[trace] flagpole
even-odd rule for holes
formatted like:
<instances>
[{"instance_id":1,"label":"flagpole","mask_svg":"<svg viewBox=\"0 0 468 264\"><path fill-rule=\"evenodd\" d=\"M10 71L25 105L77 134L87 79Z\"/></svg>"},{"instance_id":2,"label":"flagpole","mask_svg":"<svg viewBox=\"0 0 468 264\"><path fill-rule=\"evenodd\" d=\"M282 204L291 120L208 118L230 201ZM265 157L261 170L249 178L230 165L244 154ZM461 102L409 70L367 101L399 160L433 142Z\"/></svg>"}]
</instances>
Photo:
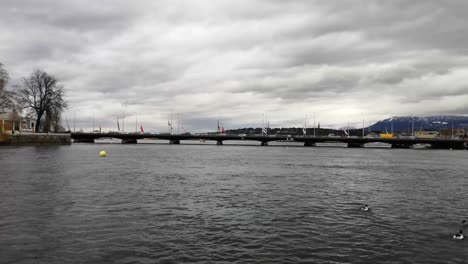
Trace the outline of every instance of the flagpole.
<instances>
[{"instance_id":1,"label":"flagpole","mask_svg":"<svg viewBox=\"0 0 468 264\"><path fill-rule=\"evenodd\" d=\"M118 114L117 116L116 120L117 118L117 124L119 134L120 132L120 127L118 119Z\"/></svg>"},{"instance_id":2,"label":"flagpole","mask_svg":"<svg viewBox=\"0 0 468 264\"><path fill-rule=\"evenodd\" d=\"M262 113L262 135L263 133L263 128L265 127L264 123L265 125L265 113Z\"/></svg>"},{"instance_id":3,"label":"flagpole","mask_svg":"<svg viewBox=\"0 0 468 264\"><path fill-rule=\"evenodd\" d=\"M67 117L67 121L68 131L71 131L69 123L68 116Z\"/></svg>"},{"instance_id":4,"label":"flagpole","mask_svg":"<svg viewBox=\"0 0 468 264\"><path fill-rule=\"evenodd\" d=\"M347 128L348 132L347 130L348 134L348 137L350 137L350 132L349 119L348 121L348 130Z\"/></svg>"},{"instance_id":5,"label":"flagpole","mask_svg":"<svg viewBox=\"0 0 468 264\"><path fill-rule=\"evenodd\" d=\"M76 110L74 113L74 125L73 123L74 128L74 132L75 132L76 124Z\"/></svg>"},{"instance_id":6,"label":"flagpole","mask_svg":"<svg viewBox=\"0 0 468 264\"><path fill-rule=\"evenodd\" d=\"M304 132L304 136L308 135L307 134L307 113L306 115L304 125L304 130L305 128Z\"/></svg>"},{"instance_id":7,"label":"flagpole","mask_svg":"<svg viewBox=\"0 0 468 264\"><path fill-rule=\"evenodd\" d=\"M314 128L313 126L314 133L314 137L316 137L316 130L315 129L316 125L315 118L315 111L314 113L314 122L313 120L314 124Z\"/></svg>"}]
</instances>

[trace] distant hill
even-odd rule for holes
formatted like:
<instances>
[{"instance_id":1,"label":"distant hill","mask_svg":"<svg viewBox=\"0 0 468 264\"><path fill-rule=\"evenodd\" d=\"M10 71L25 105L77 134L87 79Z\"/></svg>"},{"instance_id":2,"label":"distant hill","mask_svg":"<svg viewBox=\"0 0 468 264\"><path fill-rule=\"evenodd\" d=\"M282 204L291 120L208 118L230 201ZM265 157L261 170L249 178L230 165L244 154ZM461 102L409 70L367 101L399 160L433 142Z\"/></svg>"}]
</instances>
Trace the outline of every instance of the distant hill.
<instances>
[{"instance_id":1,"label":"distant hill","mask_svg":"<svg viewBox=\"0 0 468 264\"><path fill-rule=\"evenodd\" d=\"M414 131L438 131L442 129L451 129L453 124L453 129L462 128L468 129L468 116L431 116L427 117L405 116L401 116L399 117L393 117L379 121L369 127L365 128L366 135L370 131L380 133L391 132L393 126L393 132L411 132L414 123ZM268 132L271 135L275 134L286 135L302 135L304 130L300 127L291 127L289 128L270 128ZM226 130L226 134L262 134L262 128L241 128L239 129L234 129ZM339 136L345 136L343 129L320 128L316 128L315 133L321 136L332 134ZM351 136L362 136L362 128L354 128L349 131ZM307 135L314 135L314 129L309 127L307 130Z\"/></svg>"},{"instance_id":2,"label":"distant hill","mask_svg":"<svg viewBox=\"0 0 468 264\"><path fill-rule=\"evenodd\" d=\"M452 128L452 123L454 128L468 128L468 117L464 116L430 116L426 117L406 116L400 117L394 117L382 120L374 124L369 127L371 131L391 132L392 128L394 132L404 132L411 131L413 125L414 123L414 131L424 130L427 131L433 130L437 131L441 129L448 129Z\"/></svg>"}]
</instances>

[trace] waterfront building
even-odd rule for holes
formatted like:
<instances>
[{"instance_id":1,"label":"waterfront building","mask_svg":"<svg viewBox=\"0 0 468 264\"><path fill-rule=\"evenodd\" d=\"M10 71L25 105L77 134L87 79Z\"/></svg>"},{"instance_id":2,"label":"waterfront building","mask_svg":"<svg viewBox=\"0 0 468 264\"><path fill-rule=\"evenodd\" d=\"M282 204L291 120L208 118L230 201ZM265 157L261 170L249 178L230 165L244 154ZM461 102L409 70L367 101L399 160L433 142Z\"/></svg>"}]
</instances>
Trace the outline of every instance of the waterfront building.
<instances>
[{"instance_id":1,"label":"waterfront building","mask_svg":"<svg viewBox=\"0 0 468 264\"><path fill-rule=\"evenodd\" d=\"M439 136L439 132L437 131L419 131L415 132L415 137L418 138L437 138Z\"/></svg>"},{"instance_id":2,"label":"waterfront building","mask_svg":"<svg viewBox=\"0 0 468 264\"><path fill-rule=\"evenodd\" d=\"M22 117L16 113L8 112L10 113L0 113L0 133L14 134L16 132L14 131L23 132L34 132L35 120L31 118L26 117Z\"/></svg>"},{"instance_id":3,"label":"waterfront building","mask_svg":"<svg viewBox=\"0 0 468 264\"><path fill-rule=\"evenodd\" d=\"M466 137L466 133L464 128L453 128L455 129L448 128L444 128L439 131L440 134L439 135L440 138L461 138Z\"/></svg>"}]
</instances>

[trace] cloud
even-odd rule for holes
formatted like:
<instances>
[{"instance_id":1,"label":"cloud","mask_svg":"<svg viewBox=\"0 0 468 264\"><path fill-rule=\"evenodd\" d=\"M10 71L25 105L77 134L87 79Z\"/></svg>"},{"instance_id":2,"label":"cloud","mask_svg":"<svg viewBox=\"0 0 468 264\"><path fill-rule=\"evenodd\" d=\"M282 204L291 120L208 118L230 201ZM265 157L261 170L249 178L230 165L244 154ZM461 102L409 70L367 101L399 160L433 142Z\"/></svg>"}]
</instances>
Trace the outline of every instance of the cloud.
<instances>
[{"instance_id":1,"label":"cloud","mask_svg":"<svg viewBox=\"0 0 468 264\"><path fill-rule=\"evenodd\" d=\"M363 119L376 121L393 115L466 114L467 87L462 80L468 69L468 58L466 51L468 22L464 13L468 4L462 1L408 1L398 0L379 2L365 0L351 1L223 1L109 1L5 0L0 11L0 23L5 26L0 29L0 60L10 72L12 86L36 68L41 68L56 76L66 88L69 108L65 115L70 119L76 112L79 127L90 130L93 116L107 129L115 129L116 118L125 112L128 119L138 119L148 131L165 131L170 113L180 113L187 129L194 132L214 129L219 115L227 127L259 126L265 113L275 126L300 126L306 117L315 116L324 124L340 127L349 122L359 122Z\"/></svg>"}]
</instances>

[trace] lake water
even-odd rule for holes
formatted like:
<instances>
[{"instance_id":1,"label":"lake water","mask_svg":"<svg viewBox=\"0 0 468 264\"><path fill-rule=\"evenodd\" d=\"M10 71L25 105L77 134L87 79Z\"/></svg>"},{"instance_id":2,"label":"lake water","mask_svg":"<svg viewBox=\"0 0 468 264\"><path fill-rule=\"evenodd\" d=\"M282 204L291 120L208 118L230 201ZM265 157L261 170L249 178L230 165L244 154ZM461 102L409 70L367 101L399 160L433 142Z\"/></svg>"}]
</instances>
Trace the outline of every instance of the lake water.
<instances>
[{"instance_id":1,"label":"lake water","mask_svg":"<svg viewBox=\"0 0 468 264\"><path fill-rule=\"evenodd\" d=\"M0 263L301 263L468 263L468 240L453 240L452 236L461 228L459 221L468 218L468 151L430 150L369 149L284 147L142 144L132 145L110 144L74 144L70 146L42 147L0 147ZM109 155L99 159L98 152L105 149ZM372 211L360 211L363 204L368 204ZM463 228L468 234L468 225Z\"/></svg>"}]
</instances>

